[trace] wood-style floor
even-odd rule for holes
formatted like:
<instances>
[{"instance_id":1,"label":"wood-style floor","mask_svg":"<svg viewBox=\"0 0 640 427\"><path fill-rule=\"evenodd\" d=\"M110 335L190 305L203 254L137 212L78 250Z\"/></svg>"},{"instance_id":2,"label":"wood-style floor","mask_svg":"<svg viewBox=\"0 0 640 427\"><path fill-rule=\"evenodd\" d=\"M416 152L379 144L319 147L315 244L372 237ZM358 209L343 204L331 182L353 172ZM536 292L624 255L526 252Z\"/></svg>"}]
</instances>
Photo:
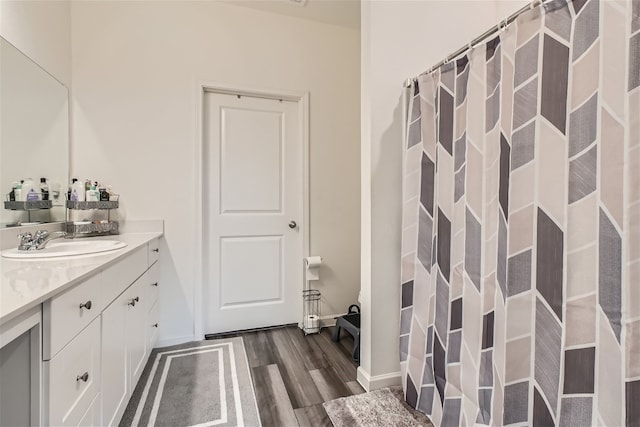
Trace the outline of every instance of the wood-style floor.
<instances>
[{"instance_id":1,"label":"wood-style floor","mask_svg":"<svg viewBox=\"0 0 640 427\"><path fill-rule=\"evenodd\" d=\"M357 365L350 359L354 340L344 331L340 341L336 343L331 340L332 328L323 328L321 333L305 336L301 330L294 326L275 329L237 334L243 337L253 380L261 419L263 426L333 426L321 403L337 398L365 392L356 380Z\"/></svg>"}]
</instances>

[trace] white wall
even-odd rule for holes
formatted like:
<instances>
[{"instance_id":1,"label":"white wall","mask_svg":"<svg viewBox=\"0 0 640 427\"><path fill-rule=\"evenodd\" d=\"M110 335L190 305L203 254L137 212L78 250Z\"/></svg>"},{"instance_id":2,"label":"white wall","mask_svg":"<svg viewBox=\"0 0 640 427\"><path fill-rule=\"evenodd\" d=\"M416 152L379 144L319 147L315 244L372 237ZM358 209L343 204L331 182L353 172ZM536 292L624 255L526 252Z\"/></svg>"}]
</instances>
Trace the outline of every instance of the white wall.
<instances>
[{"instance_id":1,"label":"white wall","mask_svg":"<svg viewBox=\"0 0 640 427\"><path fill-rule=\"evenodd\" d=\"M523 0L503 1L477 0L470 1L436 0L426 1L381 0L362 2L361 37L362 61L361 125L362 143L361 149L362 177L361 249L363 297L361 364L358 374L359 381L371 389L399 382L399 356L398 352L399 328L402 161L402 87L405 79L421 73L527 3Z\"/></svg>"},{"instance_id":2,"label":"white wall","mask_svg":"<svg viewBox=\"0 0 640 427\"><path fill-rule=\"evenodd\" d=\"M70 86L71 78L70 1L44 1L0 0L0 35L20 50L47 71L68 87Z\"/></svg>"},{"instance_id":3,"label":"white wall","mask_svg":"<svg viewBox=\"0 0 640 427\"><path fill-rule=\"evenodd\" d=\"M196 284L194 237L203 231L195 228L195 189L197 84L202 81L277 91L310 92L310 235L311 254L323 255L325 263L320 287L324 298L323 314L344 313L348 305L356 300L360 282L359 253L360 171L359 158L359 33L355 30L287 17L213 1L147 2L72 2L72 56L73 60L72 131L74 146L72 157L72 175L83 179L88 177L108 183L121 195L121 212L126 219L165 218L165 243L161 273L163 286L160 296L161 344L194 338L194 303Z\"/></svg>"}]
</instances>

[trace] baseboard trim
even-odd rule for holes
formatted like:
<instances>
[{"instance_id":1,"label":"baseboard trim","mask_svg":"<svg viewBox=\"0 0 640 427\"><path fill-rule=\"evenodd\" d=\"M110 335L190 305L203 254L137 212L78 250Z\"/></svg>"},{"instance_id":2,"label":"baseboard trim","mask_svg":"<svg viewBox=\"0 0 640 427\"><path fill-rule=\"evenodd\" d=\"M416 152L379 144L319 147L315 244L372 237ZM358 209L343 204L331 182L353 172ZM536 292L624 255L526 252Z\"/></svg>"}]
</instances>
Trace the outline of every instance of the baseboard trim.
<instances>
[{"instance_id":1,"label":"baseboard trim","mask_svg":"<svg viewBox=\"0 0 640 427\"><path fill-rule=\"evenodd\" d=\"M360 366L357 370L357 381L367 392L386 387L401 385L401 372L396 372L382 375L372 376Z\"/></svg>"},{"instance_id":2,"label":"baseboard trim","mask_svg":"<svg viewBox=\"0 0 640 427\"><path fill-rule=\"evenodd\" d=\"M340 314L337 315L333 314L335 315L322 316L320 317L320 321L321 327L330 327L335 326L336 322L336 317L340 317Z\"/></svg>"}]
</instances>

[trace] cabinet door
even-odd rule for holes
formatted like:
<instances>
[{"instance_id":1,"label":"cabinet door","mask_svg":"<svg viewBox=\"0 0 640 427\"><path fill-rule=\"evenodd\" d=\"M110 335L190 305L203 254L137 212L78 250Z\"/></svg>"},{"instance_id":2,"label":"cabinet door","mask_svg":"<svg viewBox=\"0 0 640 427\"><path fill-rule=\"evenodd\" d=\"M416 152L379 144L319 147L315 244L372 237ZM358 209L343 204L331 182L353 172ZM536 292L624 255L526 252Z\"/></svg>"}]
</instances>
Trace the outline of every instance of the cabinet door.
<instances>
[{"instance_id":1,"label":"cabinet door","mask_svg":"<svg viewBox=\"0 0 640 427\"><path fill-rule=\"evenodd\" d=\"M91 323L53 358L49 361L44 362L45 374L48 383L45 389L48 396L48 425L57 426L78 425L91 405L100 390L100 320L96 319Z\"/></svg>"},{"instance_id":2,"label":"cabinet door","mask_svg":"<svg viewBox=\"0 0 640 427\"><path fill-rule=\"evenodd\" d=\"M117 425L127 405L129 394L127 384L128 379L127 370L127 332L126 318L128 307L128 295L124 293L102 312L102 358L103 386L102 390L103 408L103 425Z\"/></svg>"},{"instance_id":3,"label":"cabinet door","mask_svg":"<svg viewBox=\"0 0 640 427\"><path fill-rule=\"evenodd\" d=\"M100 421L100 394L95 399L78 424L79 427L97 427L103 425Z\"/></svg>"},{"instance_id":4,"label":"cabinet door","mask_svg":"<svg viewBox=\"0 0 640 427\"><path fill-rule=\"evenodd\" d=\"M126 319L127 337L127 343L129 362L129 383L132 390L135 386L145 366L147 353L146 344L146 317L149 306L146 300L145 283L146 285L146 273L130 287L125 293L127 296L127 315Z\"/></svg>"}]
</instances>

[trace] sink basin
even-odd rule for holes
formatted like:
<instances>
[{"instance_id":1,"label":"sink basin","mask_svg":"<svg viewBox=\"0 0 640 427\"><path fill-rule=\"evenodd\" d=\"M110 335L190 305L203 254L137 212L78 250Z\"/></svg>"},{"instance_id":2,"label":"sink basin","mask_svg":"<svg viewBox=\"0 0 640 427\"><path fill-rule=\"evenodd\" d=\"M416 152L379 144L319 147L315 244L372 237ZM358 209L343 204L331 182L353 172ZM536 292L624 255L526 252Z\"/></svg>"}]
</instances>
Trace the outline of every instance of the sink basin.
<instances>
[{"instance_id":1,"label":"sink basin","mask_svg":"<svg viewBox=\"0 0 640 427\"><path fill-rule=\"evenodd\" d=\"M16 248L3 251L2 256L8 258L16 258L29 259L46 258L70 256L83 255L109 251L120 249L128 245L124 242L113 240L62 240L49 242L43 250L24 251L20 251Z\"/></svg>"}]
</instances>

